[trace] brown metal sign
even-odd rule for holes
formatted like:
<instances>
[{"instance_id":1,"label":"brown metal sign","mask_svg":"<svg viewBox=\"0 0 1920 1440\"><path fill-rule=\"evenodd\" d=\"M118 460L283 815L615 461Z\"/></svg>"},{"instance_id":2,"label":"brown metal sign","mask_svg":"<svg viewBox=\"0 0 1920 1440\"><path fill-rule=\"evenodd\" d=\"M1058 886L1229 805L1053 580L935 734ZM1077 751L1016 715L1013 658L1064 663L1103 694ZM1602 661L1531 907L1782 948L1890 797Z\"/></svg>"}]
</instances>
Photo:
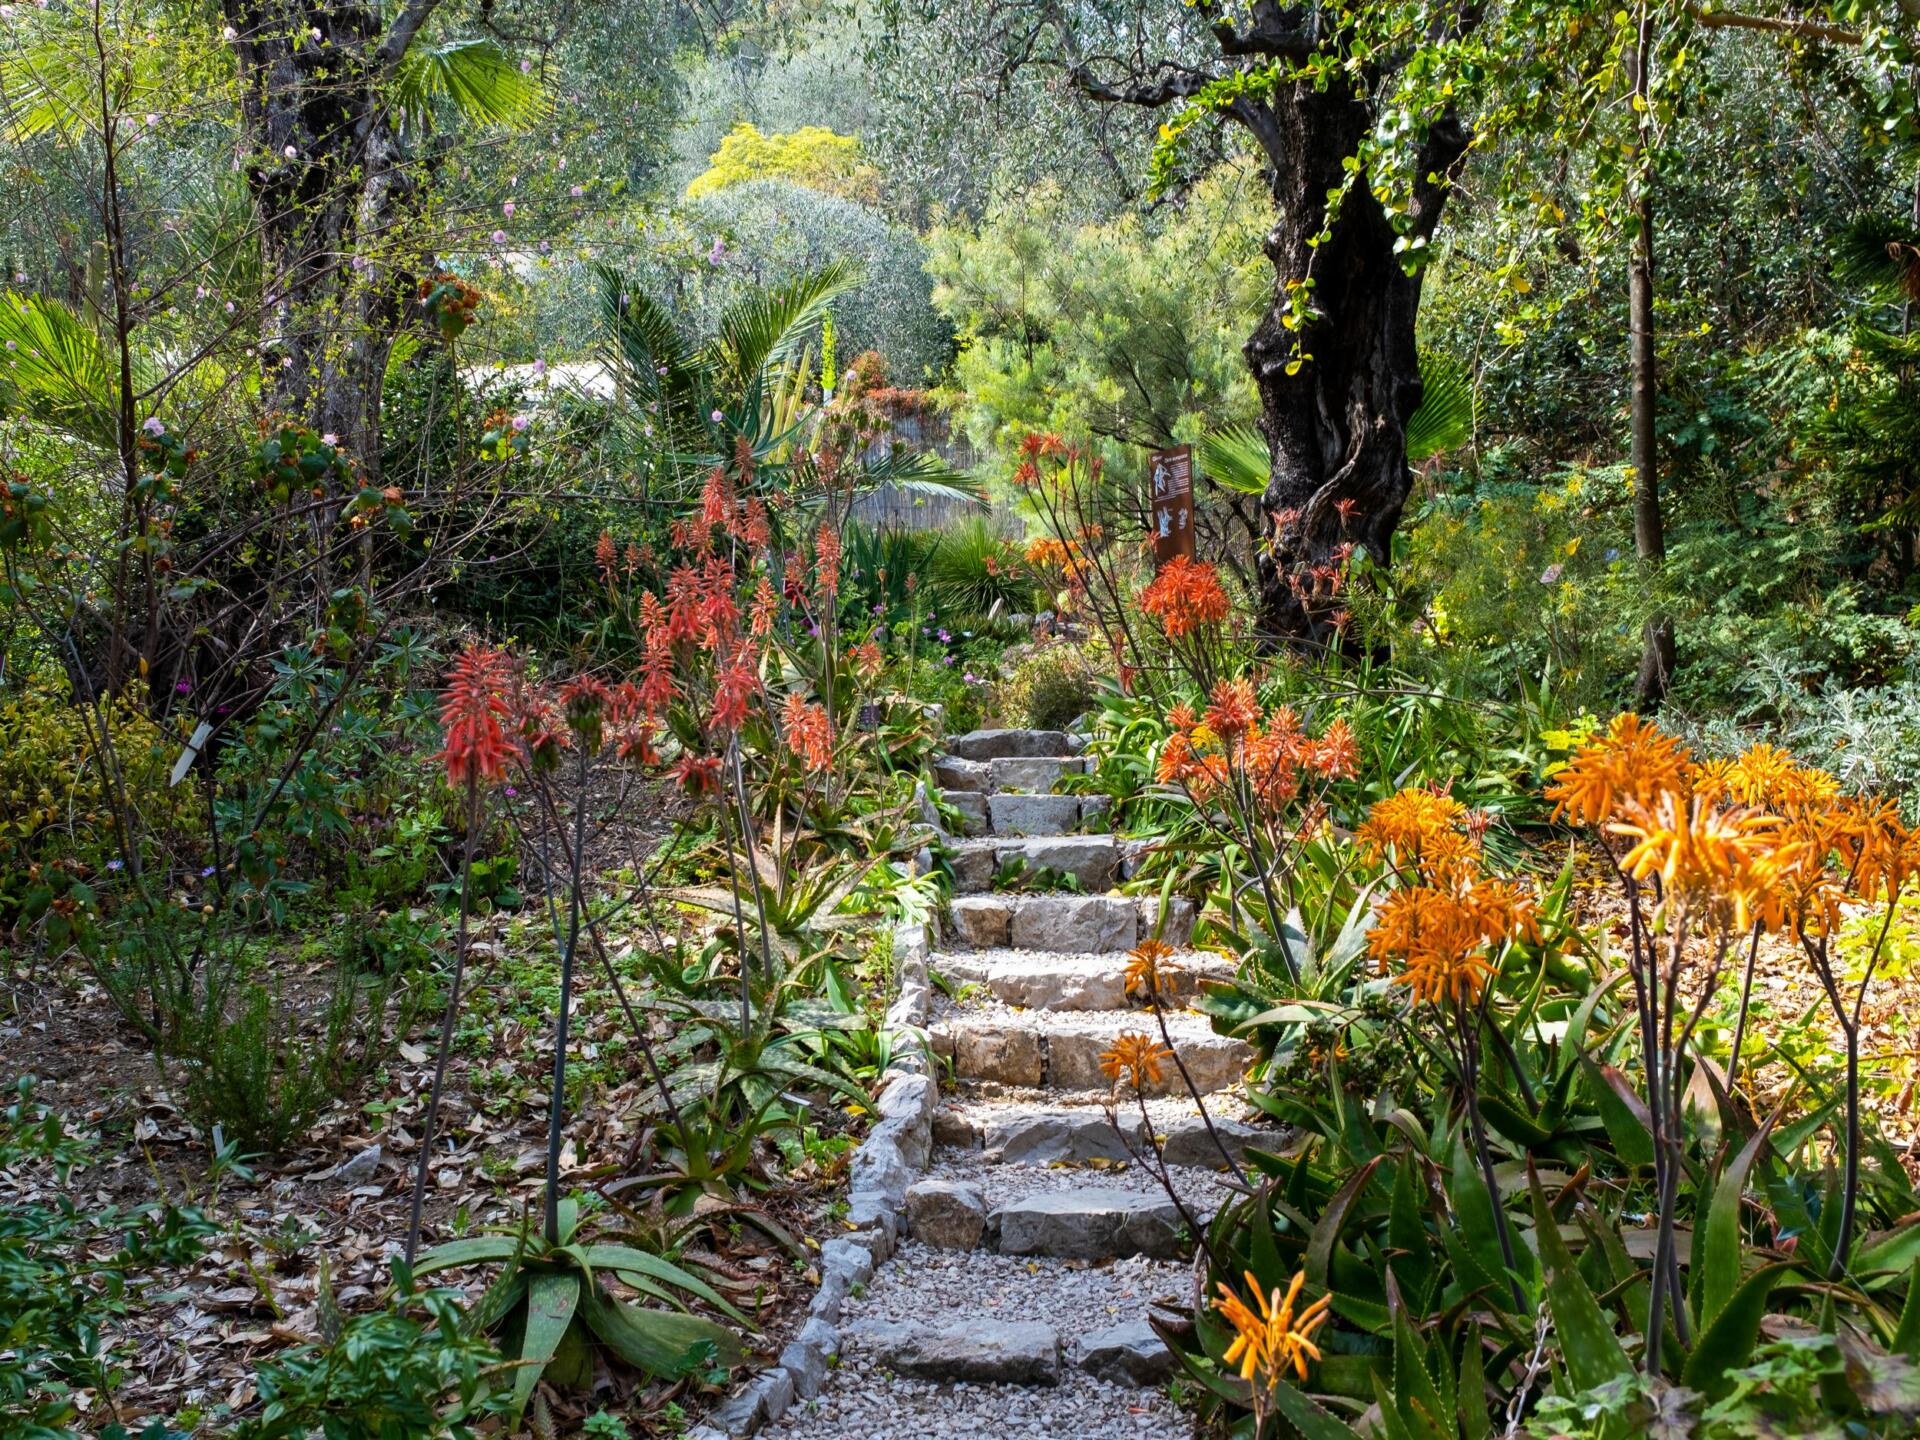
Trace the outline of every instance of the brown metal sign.
<instances>
[{"instance_id":1,"label":"brown metal sign","mask_svg":"<svg viewBox=\"0 0 1920 1440\"><path fill-rule=\"evenodd\" d=\"M1191 446L1182 446L1152 452L1150 462L1150 489L1152 534L1156 569L1164 566L1177 556L1194 557L1195 547L1193 520L1192 458Z\"/></svg>"}]
</instances>

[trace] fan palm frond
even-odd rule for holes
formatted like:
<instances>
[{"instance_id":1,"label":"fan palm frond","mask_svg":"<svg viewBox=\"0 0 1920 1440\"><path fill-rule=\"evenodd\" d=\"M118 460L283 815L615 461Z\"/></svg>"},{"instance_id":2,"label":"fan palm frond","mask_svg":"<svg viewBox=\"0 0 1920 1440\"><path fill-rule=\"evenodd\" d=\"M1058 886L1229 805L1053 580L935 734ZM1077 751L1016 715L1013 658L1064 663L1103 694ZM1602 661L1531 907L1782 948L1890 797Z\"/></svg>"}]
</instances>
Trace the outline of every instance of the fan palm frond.
<instances>
[{"instance_id":1,"label":"fan palm frond","mask_svg":"<svg viewBox=\"0 0 1920 1440\"><path fill-rule=\"evenodd\" d=\"M51 298L7 292L0 300L0 342L5 346L0 361L0 410L66 433L88 443L111 449L116 442L116 369L97 332L75 310Z\"/></svg>"},{"instance_id":2,"label":"fan palm frond","mask_svg":"<svg viewBox=\"0 0 1920 1440\"><path fill-rule=\"evenodd\" d=\"M539 83L521 70L491 39L467 38L432 46L413 45L403 56L394 74L394 100L401 113L416 124L437 101L448 101L466 122L502 126L525 123L543 111L547 99Z\"/></svg>"},{"instance_id":3,"label":"fan palm frond","mask_svg":"<svg viewBox=\"0 0 1920 1440\"><path fill-rule=\"evenodd\" d=\"M1473 379L1468 366L1449 356L1427 353L1420 357L1423 391L1422 400L1405 427L1408 459L1415 463L1466 443L1473 435L1477 412Z\"/></svg>"},{"instance_id":4,"label":"fan palm frond","mask_svg":"<svg viewBox=\"0 0 1920 1440\"><path fill-rule=\"evenodd\" d=\"M825 315L832 300L849 288L859 276L855 268L835 261L820 270L797 276L782 285L752 291L722 312L708 359L725 389L740 394L763 383L769 371L793 357Z\"/></svg>"},{"instance_id":5,"label":"fan palm frond","mask_svg":"<svg viewBox=\"0 0 1920 1440\"><path fill-rule=\"evenodd\" d=\"M1258 495L1264 492L1269 482L1271 470L1271 457L1267 440L1250 424L1241 423L1211 432L1202 439L1198 447L1197 458L1200 471L1223 487L1244 494Z\"/></svg>"}]
</instances>

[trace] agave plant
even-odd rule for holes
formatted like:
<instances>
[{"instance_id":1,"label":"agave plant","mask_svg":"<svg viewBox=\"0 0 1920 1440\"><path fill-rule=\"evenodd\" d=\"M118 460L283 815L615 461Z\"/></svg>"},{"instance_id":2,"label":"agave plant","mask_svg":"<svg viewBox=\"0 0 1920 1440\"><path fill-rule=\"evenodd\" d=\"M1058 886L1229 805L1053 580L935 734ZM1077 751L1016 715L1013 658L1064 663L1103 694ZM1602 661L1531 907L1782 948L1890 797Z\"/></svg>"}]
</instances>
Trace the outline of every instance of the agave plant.
<instances>
[{"instance_id":1,"label":"agave plant","mask_svg":"<svg viewBox=\"0 0 1920 1440\"><path fill-rule=\"evenodd\" d=\"M687 1312L685 1296L698 1298L743 1326L751 1323L706 1281L684 1268L633 1245L597 1242L585 1236L577 1199L561 1200L559 1238L548 1242L537 1223L446 1244L423 1255L412 1271L416 1276L463 1266L499 1264L501 1272L467 1315L469 1330L494 1335L508 1361L516 1362L510 1414L520 1416L542 1377L559 1388L584 1390L592 1384L595 1352L601 1348L652 1377L674 1378L733 1366L744 1354L737 1335L715 1321ZM604 1282L609 1277L637 1293L639 1300L617 1297Z\"/></svg>"}]
</instances>

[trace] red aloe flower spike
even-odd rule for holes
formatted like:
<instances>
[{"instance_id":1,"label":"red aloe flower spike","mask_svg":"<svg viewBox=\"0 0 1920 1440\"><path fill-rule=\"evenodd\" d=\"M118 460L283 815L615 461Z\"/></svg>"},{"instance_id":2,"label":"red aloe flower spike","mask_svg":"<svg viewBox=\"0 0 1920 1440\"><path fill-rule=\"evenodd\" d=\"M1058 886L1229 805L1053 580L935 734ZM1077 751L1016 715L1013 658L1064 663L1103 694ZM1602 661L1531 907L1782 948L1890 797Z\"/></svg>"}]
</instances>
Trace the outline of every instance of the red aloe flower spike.
<instances>
[{"instance_id":1,"label":"red aloe flower spike","mask_svg":"<svg viewBox=\"0 0 1920 1440\"><path fill-rule=\"evenodd\" d=\"M516 751L503 723L512 715L507 695L512 678L511 662L502 651L470 644L451 667L440 713L446 741L435 759L445 763L449 784L456 787L472 782L501 780Z\"/></svg>"}]
</instances>

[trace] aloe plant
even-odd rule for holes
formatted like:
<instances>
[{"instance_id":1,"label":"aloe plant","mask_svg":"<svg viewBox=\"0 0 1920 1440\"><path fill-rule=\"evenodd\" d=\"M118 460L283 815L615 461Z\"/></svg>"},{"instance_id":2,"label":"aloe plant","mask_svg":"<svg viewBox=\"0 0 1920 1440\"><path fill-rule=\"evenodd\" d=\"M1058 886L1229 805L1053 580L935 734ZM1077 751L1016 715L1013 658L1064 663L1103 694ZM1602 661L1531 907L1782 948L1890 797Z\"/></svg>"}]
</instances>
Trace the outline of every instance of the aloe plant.
<instances>
[{"instance_id":1,"label":"aloe plant","mask_svg":"<svg viewBox=\"0 0 1920 1440\"><path fill-rule=\"evenodd\" d=\"M559 1238L550 1243L536 1224L444 1244L423 1255L414 1269L415 1276L458 1267L498 1264L502 1270L466 1316L470 1331L495 1336L506 1358L515 1364L510 1413L518 1418L542 1378L564 1390L590 1387L596 1350L603 1350L652 1377L675 1378L734 1366L744 1354L738 1337L726 1327L688 1311L686 1297L698 1298L744 1327L751 1322L708 1283L685 1268L632 1245L586 1239L577 1199L561 1200ZM617 1296L604 1283L609 1277L637 1293L638 1300Z\"/></svg>"}]
</instances>

